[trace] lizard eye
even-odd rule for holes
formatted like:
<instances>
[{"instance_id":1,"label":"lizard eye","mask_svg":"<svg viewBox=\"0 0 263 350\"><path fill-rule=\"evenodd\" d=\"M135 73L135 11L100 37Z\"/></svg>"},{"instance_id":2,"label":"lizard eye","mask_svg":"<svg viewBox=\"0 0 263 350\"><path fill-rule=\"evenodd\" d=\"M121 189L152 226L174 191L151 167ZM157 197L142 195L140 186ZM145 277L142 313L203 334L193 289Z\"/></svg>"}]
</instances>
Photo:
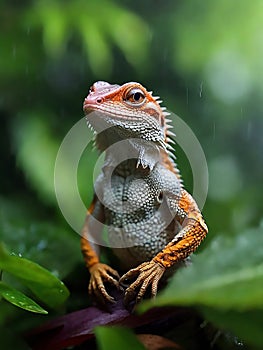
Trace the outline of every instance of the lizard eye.
<instances>
[{"instance_id":1,"label":"lizard eye","mask_svg":"<svg viewBox=\"0 0 263 350\"><path fill-rule=\"evenodd\" d=\"M124 98L126 102L138 105L142 104L145 100L145 96L142 90L138 88L134 88L130 90L129 90L125 96L125 98Z\"/></svg>"}]
</instances>

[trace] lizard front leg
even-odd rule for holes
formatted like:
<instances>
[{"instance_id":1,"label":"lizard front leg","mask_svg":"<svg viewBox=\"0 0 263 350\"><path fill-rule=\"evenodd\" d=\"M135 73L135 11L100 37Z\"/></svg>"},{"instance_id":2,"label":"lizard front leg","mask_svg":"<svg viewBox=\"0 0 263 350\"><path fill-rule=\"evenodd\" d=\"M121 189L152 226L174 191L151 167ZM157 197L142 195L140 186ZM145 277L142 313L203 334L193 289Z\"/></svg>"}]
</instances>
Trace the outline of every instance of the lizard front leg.
<instances>
[{"instance_id":1,"label":"lizard front leg","mask_svg":"<svg viewBox=\"0 0 263 350\"><path fill-rule=\"evenodd\" d=\"M105 282L110 283L118 289L120 288L119 282L119 275L117 271L113 269L109 266L100 262L98 254L94 245L90 243L89 239L90 233L90 223L92 220L93 214L96 218L96 219L102 222L103 218L103 209L101 205L95 197L87 213L84 226L82 230L81 244L81 248L85 263L90 273L90 280L88 290L90 295L95 296L96 300L100 301L102 303L108 302L112 303L115 301L113 297L109 295L105 287ZM93 227L94 231L97 228ZM94 222L93 226L96 226ZM97 231L96 234L100 234Z\"/></svg>"},{"instance_id":2,"label":"lizard front leg","mask_svg":"<svg viewBox=\"0 0 263 350\"><path fill-rule=\"evenodd\" d=\"M136 280L125 290L125 302L126 304L135 299L138 303L144 295L147 289L151 286L151 293L152 297L156 296L159 281L166 270L175 264L183 260L196 250L199 245L206 235L208 231L207 227L198 208L196 203L190 194L183 189L177 205L178 207L176 219L182 226L180 231L171 242L166 245L164 249L155 256L151 261L140 264L138 267L130 270L120 278L120 283L124 283L125 280L136 278Z\"/></svg>"}]
</instances>

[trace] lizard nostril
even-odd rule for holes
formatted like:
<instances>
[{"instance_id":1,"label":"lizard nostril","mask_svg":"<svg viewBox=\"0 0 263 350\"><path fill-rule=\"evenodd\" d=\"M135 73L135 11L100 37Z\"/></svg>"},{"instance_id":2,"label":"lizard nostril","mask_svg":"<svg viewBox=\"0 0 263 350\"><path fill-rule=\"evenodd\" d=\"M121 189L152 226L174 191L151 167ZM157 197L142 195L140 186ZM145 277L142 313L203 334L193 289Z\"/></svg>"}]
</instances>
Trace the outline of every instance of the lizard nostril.
<instances>
[{"instance_id":1,"label":"lizard nostril","mask_svg":"<svg viewBox=\"0 0 263 350\"><path fill-rule=\"evenodd\" d=\"M102 101L102 98L97 98L96 102L99 103L103 102Z\"/></svg>"}]
</instances>

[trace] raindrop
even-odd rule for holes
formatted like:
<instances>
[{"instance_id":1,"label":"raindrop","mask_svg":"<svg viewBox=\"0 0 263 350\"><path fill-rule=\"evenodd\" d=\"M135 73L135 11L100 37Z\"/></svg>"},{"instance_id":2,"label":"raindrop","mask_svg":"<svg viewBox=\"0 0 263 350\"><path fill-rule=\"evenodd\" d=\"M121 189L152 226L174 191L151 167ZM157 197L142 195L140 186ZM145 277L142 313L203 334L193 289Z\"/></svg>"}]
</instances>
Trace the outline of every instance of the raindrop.
<instances>
[{"instance_id":1,"label":"raindrop","mask_svg":"<svg viewBox=\"0 0 263 350\"><path fill-rule=\"evenodd\" d=\"M213 124L213 140L215 140L216 136L216 121L214 121Z\"/></svg>"},{"instance_id":2,"label":"raindrop","mask_svg":"<svg viewBox=\"0 0 263 350\"><path fill-rule=\"evenodd\" d=\"M16 46L14 45L13 44L12 53L13 57L16 58L17 52Z\"/></svg>"},{"instance_id":3,"label":"raindrop","mask_svg":"<svg viewBox=\"0 0 263 350\"><path fill-rule=\"evenodd\" d=\"M203 88L203 82L201 82L200 85L199 93L199 97L202 98Z\"/></svg>"},{"instance_id":4,"label":"raindrop","mask_svg":"<svg viewBox=\"0 0 263 350\"><path fill-rule=\"evenodd\" d=\"M43 250L47 247L47 241L42 239L43 240L38 241L40 242L38 243L36 248L38 248L36 249L40 251Z\"/></svg>"},{"instance_id":5,"label":"raindrop","mask_svg":"<svg viewBox=\"0 0 263 350\"><path fill-rule=\"evenodd\" d=\"M53 269L52 274L57 277L59 276L59 274L58 270L54 270Z\"/></svg>"}]
</instances>

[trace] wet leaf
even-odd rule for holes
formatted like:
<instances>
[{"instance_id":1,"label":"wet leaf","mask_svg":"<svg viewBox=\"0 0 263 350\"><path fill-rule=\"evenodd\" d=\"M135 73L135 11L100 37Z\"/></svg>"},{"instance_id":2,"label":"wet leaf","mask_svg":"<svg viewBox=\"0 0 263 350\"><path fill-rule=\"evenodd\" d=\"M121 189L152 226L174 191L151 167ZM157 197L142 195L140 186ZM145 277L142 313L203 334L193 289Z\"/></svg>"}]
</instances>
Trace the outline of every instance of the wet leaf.
<instances>
[{"instance_id":1,"label":"wet leaf","mask_svg":"<svg viewBox=\"0 0 263 350\"><path fill-rule=\"evenodd\" d=\"M247 230L238 236L230 237L219 237L212 241L210 245L201 253L193 259L193 264L189 267L178 271L173 277L165 290L158 295L155 301L146 301L139 308L140 311L145 310L152 306L177 305L198 306L201 312L204 312L206 318L210 320L218 326L231 331L241 338L255 345L263 345L262 331L263 307L263 251L257 247L262 247L263 243L262 225L259 228Z\"/></svg>"},{"instance_id":2,"label":"wet leaf","mask_svg":"<svg viewBox=\"0 0 263 350\"><path fill-rule=\"evenodd\" d=\"M0 281L0 295L6 300L12 304L18 307L34 313L46 314L49 313L45 310L39 305L31 299L19 291L15 289Z\"/></svg>"},{"instance_id":3,"label":"wet leaf","mask_svg":"<svg viewBox=\"0 0 263 350\"><path fill-rule=\"evenodd\" d=\"M35 263L23 258L14 255L10 255L1 243L0 246L0 269L10 273L21 280L23 284L27 286L35 295L47 305L52 308L54 308L61 304L66 300L69 295L69 292L65 285L56 277L47 270Z\"/></svg>"},{"instance_id":4,"label":"wet leaf","mask_svg":"<svg viewBox=\"0 0 263 350\"><path fill-rule=\"evenodd\" d=\"M194 257L192 266L181 270L174 275L166 289L158 295L154 302L147 302L140 307L144 310L153 305L157 306L166 305L203 305L226 310L231 309L241 311L256 308L263 308L263 250L256 247L263 247L263 227L256 229L247 230L242 234L229 238L221 236L217 238L199 255Z\"/></svg>"}]
</instances>

